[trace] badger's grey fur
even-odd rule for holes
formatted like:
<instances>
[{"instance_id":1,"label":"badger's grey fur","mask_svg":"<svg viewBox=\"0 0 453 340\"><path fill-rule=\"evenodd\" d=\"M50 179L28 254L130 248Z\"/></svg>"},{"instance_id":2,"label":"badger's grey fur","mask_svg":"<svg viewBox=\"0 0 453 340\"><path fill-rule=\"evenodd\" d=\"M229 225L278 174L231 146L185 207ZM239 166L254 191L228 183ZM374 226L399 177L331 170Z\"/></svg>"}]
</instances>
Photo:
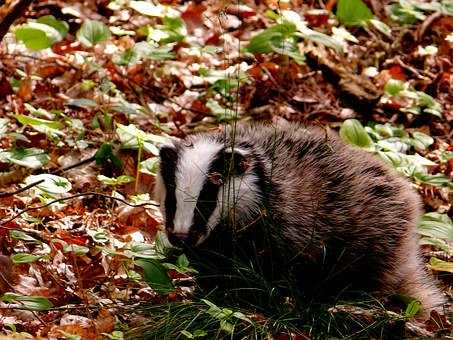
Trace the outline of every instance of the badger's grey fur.
<instances>
[{"instance_id":1,"label":"badger's grey fur","mask_svg":"<svg viewBox=\"0 0 453 340\"><path fill-rule=\"evenodd\" d=\"M426 272L420 255L416 225L421 213L421 205L417 194L411 190L410 185L393 170L365 151L345 145L334 133L314 128L306 128L293 124L280 127L260 125L240 126L217 132L192 135L183 140L163 146L160 153L160 170L156 185L156 198L160 202L169 238L172 243L182 242L187 246L197 249L204 245L213 246L208 242L220 230L227 230L233 238L224 238L216 245L228 243L233 239L259 238L261 233L271 234L273 259L282 270L297 257L302 265L296 268L304 275L315 275L308 268L323 268L324 278L329 277L333 285L341 283L386 294L401 293L420 300L425 311L440 307L445 299ZM264 247L256 252L266 253Z\"/></svg>"}]
</instances>

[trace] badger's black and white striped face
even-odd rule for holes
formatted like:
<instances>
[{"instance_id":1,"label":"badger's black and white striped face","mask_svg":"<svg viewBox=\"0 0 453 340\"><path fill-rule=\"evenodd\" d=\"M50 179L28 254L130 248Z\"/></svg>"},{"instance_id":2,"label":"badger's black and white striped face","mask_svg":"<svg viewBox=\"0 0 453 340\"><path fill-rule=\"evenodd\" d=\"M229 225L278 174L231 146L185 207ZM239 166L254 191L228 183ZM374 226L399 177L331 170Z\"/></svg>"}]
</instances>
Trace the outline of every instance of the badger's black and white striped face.
<instances>
[{"instance_id":1,"label":"badger's black and white striped face","mask_svg":"<svg viewBox=\"0 0 453 340\"><path fill-rule=\"evenodd\" d=\"M161 210L164 217L167 234L171 243L177 245L183 242L188 245L198 245L206 239L214 228L225 218L234 216L234 220L250 218L259 212L260 206L258 179L253 170L253 163L249 154L249 150L238 148L233 149L214 139L201 136L190 137L185 142L165 145L160 149L160 172L157 177L155 195L161 206Z\"/></svg>"}]
</instances>

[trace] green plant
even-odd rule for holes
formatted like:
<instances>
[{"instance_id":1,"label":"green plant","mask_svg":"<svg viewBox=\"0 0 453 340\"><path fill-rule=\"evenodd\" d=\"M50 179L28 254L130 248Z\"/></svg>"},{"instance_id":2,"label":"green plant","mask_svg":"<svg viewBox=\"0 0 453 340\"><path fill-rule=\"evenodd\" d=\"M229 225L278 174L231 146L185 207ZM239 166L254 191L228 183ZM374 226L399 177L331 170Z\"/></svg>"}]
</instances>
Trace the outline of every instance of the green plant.
<instances>
[{"instance_id":1,"label":"green plant","mask_svg":"<svg viewBox=\"0 0 453 340\"><path fill-rule=\"evenodd\" d=\"M427 167L437 165L432 161L423 157L417 153L408 154L412 149L419 150L424 150L430 146L434 141L430 136L416 131L409 134L403 128L393 126L389 123L363 127L359 121L350 119L345 121L340 129L340 136L348 143L365 149L378 155L386 162L394 166L396 170L407 176L412 178L415 182L428 184L440 187L453 187L453 183L445 174L429 174Z\"/></svg>"},{"instance_id":2,"label":"green plant","mask_svg":"<svg viewBox=\"0 0 453 340\"><path fill-rule=\"evenodd\" d=\"M66 22L58 20L54 17L50 15L46 15L37 19L34 21L30 21L15 28L14 31L16 39L23 42L27 48L34 50L41 50L50 47L57 42L62 40L66 35L68 33L69 27Z\"/></svg>"}]
</instances>

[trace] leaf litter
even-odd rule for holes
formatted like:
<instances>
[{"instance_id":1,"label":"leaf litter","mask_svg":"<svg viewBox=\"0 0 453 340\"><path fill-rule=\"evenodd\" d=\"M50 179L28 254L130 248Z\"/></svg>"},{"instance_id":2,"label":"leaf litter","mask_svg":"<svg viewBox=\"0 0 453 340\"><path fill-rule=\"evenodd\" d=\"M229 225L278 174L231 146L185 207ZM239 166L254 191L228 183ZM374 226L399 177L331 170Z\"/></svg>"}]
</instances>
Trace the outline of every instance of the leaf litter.
<instances>
[{"instance_id":1,"label":"leaf litter","mask_svg":"<svg viewBox=\"0 0 453 340\"><path fill-rule=\"evenodd\" d=\"M27 333L48 338L121 338L129 320L123 316L140 303L160 304L165 302L190 300L193 287L174 284L193 277L178 264L161 265L161 217L150 196L139 195L152 192L158 144L165 140L217 127L220 122L286 119L338 129L345 140L380 155L411 180L423 199L427 213L420 227L428 267L442 279L445 294L452 298L452 217L453 137L452 7L450 1L388 1L378 6L376 2L350 1L357 6L348 7L346 1L311 2L246 1L238 5L209 0L185 3L173 1L154 2L117 0L108 2L44 1L33 4L22 18L18 18L4 38L0 54L0 180L1 294L1 323L5 334ZM445 316L435 312L425 324L412 320L405 323L405 335L428 336L451 335L450 324ZM328 310L333 314L346 313L368 325L385 316L397 324L404 310L397 313L346 305ZM232 331L229 319L221 319L220 324L225 335ZM204 336L200 329L179 334L185 337ZM45 182L21 192L22 187L40 179ZM314 335L302 332L303 339Z\"/></svg>"}]
</instances>

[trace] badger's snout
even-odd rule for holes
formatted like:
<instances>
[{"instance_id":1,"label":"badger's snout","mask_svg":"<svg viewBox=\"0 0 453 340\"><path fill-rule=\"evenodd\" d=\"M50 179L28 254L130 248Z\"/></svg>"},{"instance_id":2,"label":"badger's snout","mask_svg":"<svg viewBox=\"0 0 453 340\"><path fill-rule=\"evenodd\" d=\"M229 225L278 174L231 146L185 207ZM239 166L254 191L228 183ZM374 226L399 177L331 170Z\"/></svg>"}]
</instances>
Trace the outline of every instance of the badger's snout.
<instances>
[{"instance_id":1,"label":"badger's snout","mask_svg":"<svg viewBox=\"0 0 453 340\"><path fill-rule=\"evenodd\" d=\"M177 246L188 245L190 237L189 233L179 233L167 232L168 239L172 245Z\"/></svg>"},{"instance_id":2,"label":"badger's snout","mask_svg":"<svg viewBox=\"0 0 453 340\"><path fill-rule=\"evenodd\" d=\"M209 234L210 233L205 233L201 234L196 232L187 232L189 233L181 232L174 232L167 230L167 237L169 241L173 246L181 248L188 247L196 247L205 241Z\"/></svg>"}]
</instances>

